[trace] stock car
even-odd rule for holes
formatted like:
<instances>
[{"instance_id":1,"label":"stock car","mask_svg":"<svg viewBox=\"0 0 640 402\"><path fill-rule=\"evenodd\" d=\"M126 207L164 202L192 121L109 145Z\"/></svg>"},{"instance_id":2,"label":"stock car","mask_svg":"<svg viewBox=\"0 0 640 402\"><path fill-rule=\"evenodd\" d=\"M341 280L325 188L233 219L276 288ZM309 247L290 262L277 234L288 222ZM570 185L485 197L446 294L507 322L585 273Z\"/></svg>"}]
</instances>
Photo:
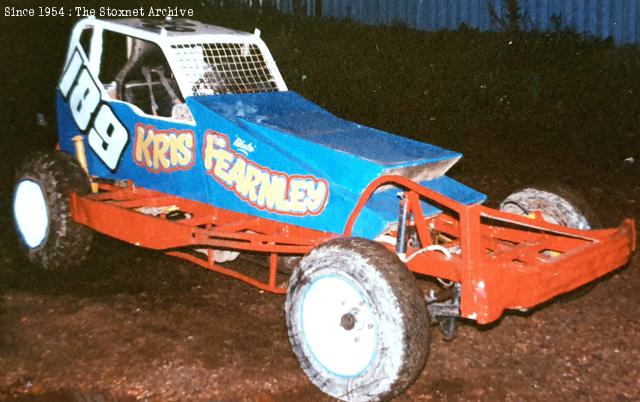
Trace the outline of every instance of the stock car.
<instances>
[{"instance_id":1,"label":"stock car","mask_svg":"<svg viewBox=\"0 0 640 402\"><path fill-rule=\"evenodd\" d=\"M187 20L122 19L102 20L87 18L75 24L56 93L58 149L35 155L18 170L12 209L21 247L33 264L51 271L81 264L90 249L94 231L177 257L245 282L260 289L285 295L286 324L293 351L311 382L327 394L346 401L390 399L405 390L421 372L427 358L430 322L439 323L445 338L452 338L461 317L484 325L496 321L508 309L525 310L584 285L627 263L636 245L634 220L626 219L617 228L595 229L581 204L571 196L532 186L509 195L496 210L482 205L487 196L445 175L462 156L458 153L343 120L288 89L259 31L247 33ZM262 256L265 265L257 274L227 263L242 255ZM439 285L434 291L418 285L426 280ZM278 279L289 270L288 282Z\"/></svg>"}]
</instances>

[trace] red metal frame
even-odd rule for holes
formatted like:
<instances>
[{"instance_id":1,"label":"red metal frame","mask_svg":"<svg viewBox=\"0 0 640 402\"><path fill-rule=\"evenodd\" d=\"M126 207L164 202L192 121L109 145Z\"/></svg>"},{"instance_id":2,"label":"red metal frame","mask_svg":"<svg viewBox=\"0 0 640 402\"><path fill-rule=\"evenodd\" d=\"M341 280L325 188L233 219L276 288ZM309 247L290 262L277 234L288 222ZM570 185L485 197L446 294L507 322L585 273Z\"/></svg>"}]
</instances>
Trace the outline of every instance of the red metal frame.
<instances>
[{"instance_id":1,"label":"red metal frame","mask_svg":"<svg viewBox=\"0 0 640 402\"><path fill-rule=\"evenodd\" d=\"M524 309L532 307L562 293L568 292L625 264L635 249L636 241L635 225L633 219L625 219L618 228L586 231L567 228L546 222L538 215L536 220L495 210L479 205L463 205L401 176L383 176L372 182L363 193L346 224L343 235L350 236L357 218L371 196L379 186L392 184L405 189L413 224L423 247L431 243L435 233L443 234L447 240L446 248L453 251L450 258L438 251L419 254L407 264L409 269L416 273L452 280L462 284L461 315L484 325L499 318L505 309ZM443 213L432 217L425 217L420 204L420 199L443 208ZM407 256L418 250L409 246Z\"/></svg>"},{"instance_id":2,"label":"red metal frame","mask_svg":"<svg viewBox=\"0 0 640 402\"><path fill-rule=\"evenodd\" d=\"M392 184L404 189L410 217L422 247L433 245L434 239L442 239L449 255L436 251L416 254L406 265L414 273L461 282L461 315L482 324L494 321L508 308L529 308L562 293L572 290L625 264L636 245L634 220L627 219L616 229L581 231L547 223L539 217L532 219L506 213L478 205L464 205L400 176L383 176L372 182L365 190L346 223L342 236L349 237L359 215L371 196L380 186ZM338 234L322 232L216 208L212 206L127 184L126 185L100 184L98 193L82 196L71 194L73 219L98 231L133 244L163 251L169 255L185 259L211 270L236 278L269 292L286 293L286 288L277 285L277 257L281 254L301 255ZM259 252L269 255L269 271L265 281L215 263L215 252L221 249ZM164 207L171 206L190 215L184 219L172 220L163 213L153 216L139 212L140 207ZM420 201L426 201L441 208L443 212L435 216L425 217ZM409 244L407 256L417 252L418 248ZM396 236L396 230L389 230L389 235Z\"/></svg>"},{"instance_id":3,"label":"red metal frame","mask_svg":"<svg viewBox=\"0 0 640 402\"><path fill-rule=\"evenodd\" d=\"M239 279L263 290L283 294L287 289L277 285L277 255L282 254L303 254L335 235L255 217L217 208L198 202L138 187L131 183L121 186L100 183L98 193L81 196L71 194L71 206L73 219L100 232L135 245L164 251L168 255L185 259L211 270ZM264 253L269 255L268 280L260 280L215 263L215 250L238 250ZM164 207L171 206L190 215L187 219L171 220L164 213L154 216L142 213L138 209L144 207Z\"/></svg>"}]
</instances>

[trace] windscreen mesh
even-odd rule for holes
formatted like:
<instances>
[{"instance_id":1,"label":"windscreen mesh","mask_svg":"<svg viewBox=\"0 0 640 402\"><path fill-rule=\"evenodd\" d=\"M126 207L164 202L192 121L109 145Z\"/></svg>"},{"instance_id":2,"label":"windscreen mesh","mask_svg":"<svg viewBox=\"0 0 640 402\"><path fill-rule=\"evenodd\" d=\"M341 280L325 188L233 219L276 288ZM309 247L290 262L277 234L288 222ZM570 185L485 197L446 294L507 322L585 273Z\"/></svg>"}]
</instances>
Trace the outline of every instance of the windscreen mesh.
<instances>
[{"instance_id":1,"label":"windscreen mesh","mask_svg":"<svg viewBox=\"0 0 640 402\"><path fill-rule=\"evenodd\" d=\"M198 44L183 44L171 46L176 64L176 75L183 77L191 87L191 95L206 95L230 93L248 93L277 91L278 89L276 81L267 64L258 46L254 44L244 43L202 43Z\"/></svg>"}]
</instances>

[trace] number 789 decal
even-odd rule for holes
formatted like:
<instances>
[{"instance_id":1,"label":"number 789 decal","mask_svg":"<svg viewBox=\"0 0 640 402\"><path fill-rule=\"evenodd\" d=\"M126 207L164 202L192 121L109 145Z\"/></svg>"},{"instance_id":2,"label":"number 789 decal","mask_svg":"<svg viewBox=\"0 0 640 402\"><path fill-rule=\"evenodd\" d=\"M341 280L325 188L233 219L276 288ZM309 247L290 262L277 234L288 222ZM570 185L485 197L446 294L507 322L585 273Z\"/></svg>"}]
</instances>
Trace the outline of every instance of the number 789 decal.
<instances>
[{"instance_id":1,"label":"number 789 decal","mask_svg":"<svg viewBox=\"0 0 640 402\"><path fill-rule=\"evenodd\" d=\"M129 140L129 136L125 127L117 118L107 103L102 100L102 92L99 84L86 65L80 51L76 49L67 64L58 88L69 106L74 121L82 133L86 134L89 146L106 166L113 171L116 169L121 156Z\"/></svg>"}]
</instances>

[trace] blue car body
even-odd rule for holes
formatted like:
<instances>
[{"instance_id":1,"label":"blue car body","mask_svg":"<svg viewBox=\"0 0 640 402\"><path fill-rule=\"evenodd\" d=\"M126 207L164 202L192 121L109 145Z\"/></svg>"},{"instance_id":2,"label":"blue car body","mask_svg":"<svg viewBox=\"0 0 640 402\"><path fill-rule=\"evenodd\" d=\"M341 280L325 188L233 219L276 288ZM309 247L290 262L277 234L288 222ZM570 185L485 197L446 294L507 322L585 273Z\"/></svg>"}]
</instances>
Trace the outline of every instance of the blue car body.
<instances>
[{"instance_id":1,"label":"blue car body","mask_svg":"<svg viewBox=\"0 0 640 402\"><path fill-rule=\"evenodd\" d=\"M347 219L366 187L381 175L402 175L464 204L481 203L486 197L443 174L462 156L458 153L343 120L287 89L268 50L257 33L249 34L190 21L163 21L132 19L98 21L87 19L79 22L74 29L56 97L59 146L64 151L75 154L75 137L85 138L88 170L92 176L131 181L137 186L204 203L220 208L325 232L342 233ZM360 215L353 230L354 235L373 239L398 219L398 189L388 186L377 190ZM109 48L104 52L105 31L120 35L128 50L118 74L104 77L105 54L123 55ZM170 114L159 114L152 85L165 89L171 97ZM134 87L145 92L152 109L144 111L125 91ZM90 46L83 46L80 36L93 30ZM176 106L188 109L187 117L173 114ZM437 208L424 204L425 215L438 214ZM153 70L144 63L162 63L166 64ZM154 82L151 71L159 77ZM177 86L172 89L169 79Z\"/></svg>"},{"instance_id":2,"label":"blue car body","mask_svg":"<svg viewBox=\"0 0 640 402\"><path fill-rule=\"evenodd\" d=\"M186 100L196 125L142 115L124 101L110 101L112 111L128 130L129 141L115 169L108 168L94 152L89 151L87 157L89 171L96 177L131 180L138 186L205 203L221 208L326 232L342 233L345 223L363 191L371 181L384 174L401 174L414 168L429 171L421 184L464 204L480 203L485 199L484 195L440 173L447 169L461 157L458 153L343 120L291 91L230 95L190 96ZM188 161L177 168L162 166L154 169L153 164L136 159L136 149L144 140L142 130L149 134L167 133L192 137ZM353 235L373 239L398 218L397 188L388 188L377 192L369 202L354 227ZM60 149L74 153L73 137L80 133L63 96L58 92L57 102ZM207 137L215 136L231 159L217 176L211 158L206 163L203 149ZM253 197L241 189L248 166L271 174L270 181L248 183L258 187ZM311 208L291 206L292 180L298 177L306 179L302 190L298 189L297 200L309 199L314 189L319 199L306 202ZM237 180L222 180L219 176L230 171L241 160ZM260 196L260 187L272 182L271 196ZM424 204L425 214L431 215L439 212L435 207Z\"/></svg>"}]
</instances>

